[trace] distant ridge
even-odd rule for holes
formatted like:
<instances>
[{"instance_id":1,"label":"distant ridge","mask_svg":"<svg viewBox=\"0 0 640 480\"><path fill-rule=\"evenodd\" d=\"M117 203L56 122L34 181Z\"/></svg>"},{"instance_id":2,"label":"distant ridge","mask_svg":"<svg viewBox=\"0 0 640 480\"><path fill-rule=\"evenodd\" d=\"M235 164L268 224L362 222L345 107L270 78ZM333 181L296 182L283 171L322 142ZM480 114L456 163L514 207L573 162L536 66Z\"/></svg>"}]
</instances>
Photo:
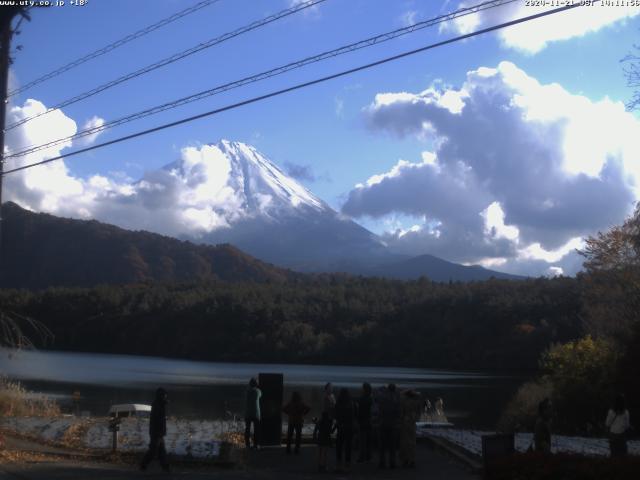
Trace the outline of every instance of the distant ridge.
<instances>
[{"instance_id":1,"label":"distant ridge","mask_svg":"<svg viewBox=\"0 0 640 480\"><path fill-rule=\"evenodd\" d=\"M228 244L215 246L201 245L143 231L129 231L115 226L93 221L66 219L47 214L30 212L11 202L2 205L3 227L3 237L0 288L43 288L51 286L78 286L87 287L103 284L123 284L147 282L188 282L218 280L233 281L281 281L300 275L258 260Z\"/></svg>"},{"instance_id":2,"label":"distant ridge","mask_svg":"<svg viewBox=\"0 0 640 480\"><path fill-rule=\"evenodd\" d=\"M459 281L479 281L486 280L491 278L513 280L524 280L526 277L509 274L490 270L478 265L468 266L458 264L447 261L434 256L425 254L425 255L418 256L394 262L377 267L371 270L369 274L403 280L416 279L426 275L430 280L438 282Z\"/></svg>"}]
</instances>

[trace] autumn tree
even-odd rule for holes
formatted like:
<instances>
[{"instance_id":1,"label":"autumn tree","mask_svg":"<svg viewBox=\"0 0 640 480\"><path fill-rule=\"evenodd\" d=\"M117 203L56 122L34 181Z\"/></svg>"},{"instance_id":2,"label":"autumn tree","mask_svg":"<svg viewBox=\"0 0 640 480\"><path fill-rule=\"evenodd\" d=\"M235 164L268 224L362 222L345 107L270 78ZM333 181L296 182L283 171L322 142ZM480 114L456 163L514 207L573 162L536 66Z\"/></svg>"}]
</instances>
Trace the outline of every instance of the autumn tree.
<instances>
[{"instance_id":1,"label":"autumn tree","mask_svg":"<svg viewBox=\"0 0 640 480\"><path fill-rule=\"evenodd\" d=\"M640 382L638 382L638 367L640 359L640 203L633 214L622 224L587 240L585 249L581 253L585 256L584 295L585 323L586 329L594 335L612 341L618 357L614 378L616 390L626 394L632 417L637 418L640 413Z\"/></svg>"},{"instance_id":2,"label":"autumn tree","mask_svg":"<svg viewBox=\"0 0 640 480\"><path fill-rule=\"evenodd\" d=\"M624 344L634 330L634 326L640 321L640 203L633 214L622 224L587 239L585 248L580 252L585 258L584 266L586 274L582 276L584 283L585 325L587 332L597 336L609 337L619 344Z\"/></svg>"},{"instance_id":3,"label":"autumn tree","mask_svg":"<svg viewBox=\"0 0 640 480\"><path fill-rule=\"evenodd\" d=\"M602 423L606 409L615 390L616 368L619 357L617 350L611 342L602 338L598 339L587 336L584 338L551 347L541 358L541 366L544 382L552 386L552 396L556 414L555 426L562 431L585 433L597 433Z\"/></svg>"}]
</instances>

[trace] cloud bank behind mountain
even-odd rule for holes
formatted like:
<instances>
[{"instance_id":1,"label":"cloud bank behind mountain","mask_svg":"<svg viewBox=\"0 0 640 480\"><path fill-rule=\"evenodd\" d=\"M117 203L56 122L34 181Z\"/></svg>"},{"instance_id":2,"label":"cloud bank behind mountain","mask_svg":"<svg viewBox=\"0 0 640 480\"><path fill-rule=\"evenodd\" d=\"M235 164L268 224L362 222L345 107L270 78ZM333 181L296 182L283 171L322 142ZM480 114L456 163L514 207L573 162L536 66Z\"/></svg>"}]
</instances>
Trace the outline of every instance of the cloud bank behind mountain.
<instances>
[{"instance_id":1,"label":"cloud bank behind mountain","mask_svg":"<svg viewBox=\"0 0 640 480\"><path fill-rule=\"evenodd\" d=\"M581 239L620 222L630 213L639 196L640 162L640 122L619 103L606 98L596 101L570 93L557 84L543 85L510 62L503 62L496 68L480 68L470 72L461 88L431 87L419 93L400 92L380 93L364 111L365 123L374 134L386 133L401 140L408 137L417 137L433 145L433 151L425 151L418 161L401 160L390 170L372 176L349 192L342 211L350 216L379 218L393 214L404 214L424 219L409 229L390 231L385 236L386 242L397 251L414 255L428 253L456 262L477 263L522 272L517 265L538 271L543 267L550 273L564 271L574 272L579 266L573 250L581 246Z\"/></svg>"}]
</instances>

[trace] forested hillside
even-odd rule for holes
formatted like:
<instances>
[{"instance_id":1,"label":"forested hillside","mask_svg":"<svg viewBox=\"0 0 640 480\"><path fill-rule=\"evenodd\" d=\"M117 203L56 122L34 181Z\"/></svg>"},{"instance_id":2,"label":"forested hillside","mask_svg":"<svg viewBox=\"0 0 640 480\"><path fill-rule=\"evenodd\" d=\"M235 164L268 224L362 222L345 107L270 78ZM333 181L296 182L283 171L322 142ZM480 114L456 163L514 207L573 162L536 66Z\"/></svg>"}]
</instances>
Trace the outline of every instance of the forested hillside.
<instances>
[{"instance_id":1,"label":"forested hillside","mask_svg":"<svg viewBox=\"0 0 640 480\"><path fill-rule=\"evenodd\" d=\"M289 225L289 236L281 224L272 220L254 221L250 231L242 233L252 238L251 242L239 244L259 255L259 259L235 247L236 243L212 245L206 242L213 239L200 238L203 243L195 243L144 231L132 231L96 221L70 219L26 210L14 203L8 202L2 206L3 220L2 265L3 271L0 277L0 288L92 287L103 284L122 284L146 282L253 281L284 281L298 277L302 274L259 260L271 258L275 250L280 251L282 265L297 265L300 271L339 272L402 279L416 279L424 276L437 281L461 280L474 281L496 278L519 280L524 278L475 266L464 266L426 255L410 259L381 250L372 254L369 242L377 246L372 234L356 224L337 221L331 216L323 222L306 225ZM307 262L302 253L312 250L331 252L332 261L320 258ZM345 228L344 235L324 231L330 227ZM234 235L217 232L221 239L232 240ZM331 242L325 237L339 236Z\"/></svg>"},{"instance_id":2,"label":"forested hillside","mask_svg":"<svg viewBox=\"0 0 640 480\"><path fill-rule=\"evenodd\" d=\"M8 201L2 207L3 218L2 271L0 287L41 288L52 286L92 286L100 284L121 284L154 281L166 282L223 280L228 281L282 281L297 275L292 272L258 260L230 245L200 245L143 231L133 232L95 221L85 221L61 218L46 214L27 211Z\"/></svg>"},{"instance_id":3,"label":"forested hillside","mask_svg":"<svg viewBox=\"0 0 640 480\"><path fill-rule=\"evenodd\" d=\"M92 289L51 289L39 293L7 290L0 292L0 303L8 309L43 322L55 334L55 341L46 348L65 350L156 355L215 361L299 362L468 368L531 369L536 367L540 353L553 342L567 341L579 335L580 300L578 279L564 278L518 281L492 280L483 282L441 284L423 280L405 282L388 280L323 275L284 283L227 283L219 282L179 285L106 286Z\"/></svg>"}]
</instances>

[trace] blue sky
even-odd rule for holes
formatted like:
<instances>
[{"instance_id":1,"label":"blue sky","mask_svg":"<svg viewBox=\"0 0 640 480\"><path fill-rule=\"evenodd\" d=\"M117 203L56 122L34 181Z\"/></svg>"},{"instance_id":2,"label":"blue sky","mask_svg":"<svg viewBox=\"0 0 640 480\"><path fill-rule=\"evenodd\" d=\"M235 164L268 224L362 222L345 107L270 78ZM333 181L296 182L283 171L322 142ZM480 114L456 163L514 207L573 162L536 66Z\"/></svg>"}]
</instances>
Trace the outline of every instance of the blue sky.
<instances>
[{"instance_id":1,"label":"blue sky","mask_svg":"<svg viewBox=\"0 0 640 480\"><path fill-rule=\"evenodd\" d=\"M536 221L524 219L524 209L510 202L507 193L494 189L482 196L485 228L495 228L482 242L511 242L508 247L464 255L434 244L436 225L449 225L446 212L436 213L429 207L434 198L419 200L428 204L389 203L384 209L374 208L376 188L403 188L399 180L418 171L424 174L423 152L437 152L447 126L431 117L415 118L417 127L398 127L411 113L402 109L426 101L420 94L431 87L441 94L477 84L487 76L468 77L468 73L485 67L496 70L489 77L502 78L513 98L535 96L516 71L542 85L557 84L565 97L596 105L607 97L612 104L630 99L620 61L638 41L640 26L638 11L594 6L589 13L571 11L557 15L559 24L531 21L532 33L513 26L507 35L490 34L437 49L353 75L66 160L66 175L87 183L96 175L113 179L136 179L181 157L182 148L229 139L250 143L285 169L290 164L307 167L315 178L300 178L301 182L338 211L342 210L411 254L430 250L452 260L521 272L546 273L575 271L575 259L533 253L536 243L549 253L624 218L637 198L632 167L634 147L631 137L612 138L602 152L623 151L619 159L629 193L600 217L579 225L554 240L539 223L559 221L560 213ZM328 0L322 4L209 49L62 110L62 114L80 126L94 117L108 120L320 52L456 9L461 1ZM68 5L33 11L31 22L25 22L13 43L21 45L12 68L12 85L17 86L197 2L193 0L90 0L82 7ZM211 6L12 98L11 106L20 110L30 98L48 107L116 77L290 6L292 0L221 0ZM226 93L105 132L96 140L103 141L448 38L461 32L534 10L515 4L476 18L474 24L449 25L444 31L436 27ZM58 202L45 201L34 193L38 181L25 179L8 192L26 207L74 216L93 216L91 209L63 212ZM544 106L557 111L543 122L568 123L560 104ZM414 97L394 97L389 104L375 103L376 94L403 92ZM637 128L628 115L616 110L612 121L629 122L629 132ZM597 180L602 177L604 157L590 176ZM487 221L487 202L501 204L490 210L494 223ZM386 174L384 180L368 186L367 178ZM518 229L518 246L509 231L509 225ZM400 160L413 164L415 168L397 167ZM580 158L567 159L557 162L580 164ZM526 102L526 113L537 108ZM504 217L503 224L496 227L495 219ZM585 149L591 140L585 130ZM472 230L469 225L455 224L460 228Z\"/></svg>"}]
</instances>

